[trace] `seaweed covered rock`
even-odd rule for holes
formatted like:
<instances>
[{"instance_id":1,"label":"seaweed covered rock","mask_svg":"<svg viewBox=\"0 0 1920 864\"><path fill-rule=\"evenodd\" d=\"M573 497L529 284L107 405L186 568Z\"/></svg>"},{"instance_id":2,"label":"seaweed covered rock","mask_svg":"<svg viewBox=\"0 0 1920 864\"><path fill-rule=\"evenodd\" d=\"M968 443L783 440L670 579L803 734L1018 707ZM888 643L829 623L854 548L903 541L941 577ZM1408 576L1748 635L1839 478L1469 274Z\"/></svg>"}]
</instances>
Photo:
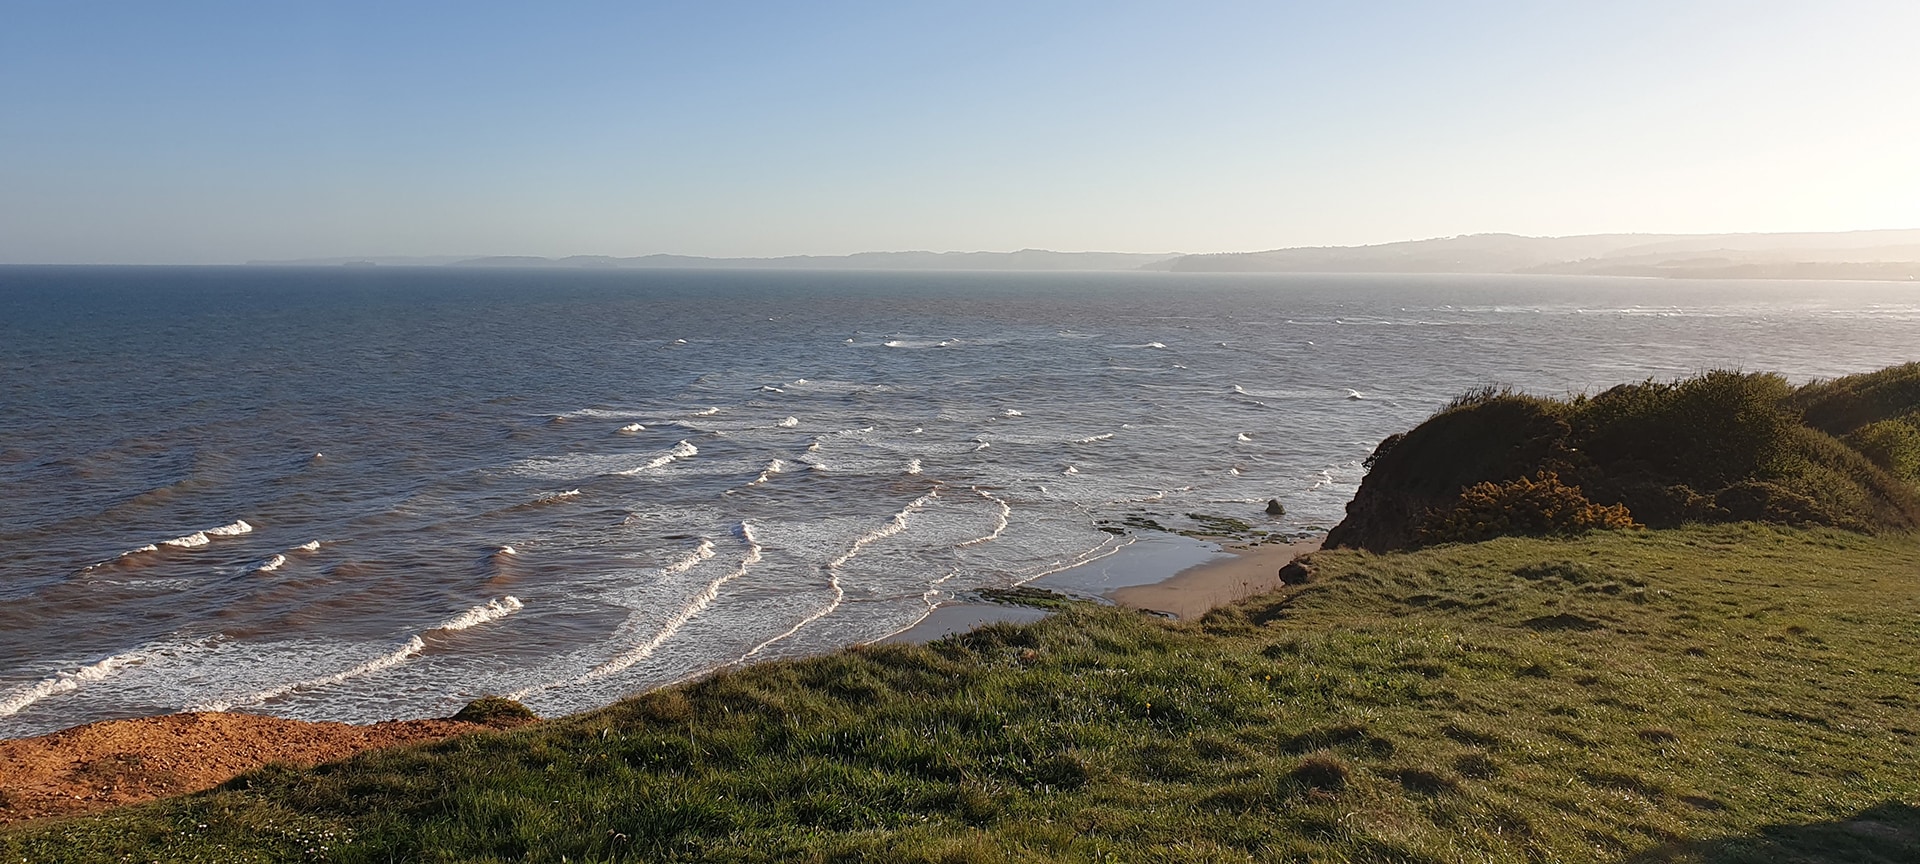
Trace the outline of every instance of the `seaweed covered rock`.
<instances>
[{"instance_id":1,"label":"seaweed covered rock","mask_svg":"<svg viewBox=\"0 0 1920 864\"><path fill-rule=\"evenodd\" d=\"M1718 371L1672 382L1645 381L1560 401L1489 388L1462 396L1414 430L1385 439L1368 461L1368 474L1342 522L1328 535L1328 545L1387 550L1428 543L1482 539L1507 533L1549 533L1637 524L1668 528L1690 522L1760 521L1866 530L1920 526L1920 363L1795 388L1778 375Z\"/></svg>"}]
</instances>

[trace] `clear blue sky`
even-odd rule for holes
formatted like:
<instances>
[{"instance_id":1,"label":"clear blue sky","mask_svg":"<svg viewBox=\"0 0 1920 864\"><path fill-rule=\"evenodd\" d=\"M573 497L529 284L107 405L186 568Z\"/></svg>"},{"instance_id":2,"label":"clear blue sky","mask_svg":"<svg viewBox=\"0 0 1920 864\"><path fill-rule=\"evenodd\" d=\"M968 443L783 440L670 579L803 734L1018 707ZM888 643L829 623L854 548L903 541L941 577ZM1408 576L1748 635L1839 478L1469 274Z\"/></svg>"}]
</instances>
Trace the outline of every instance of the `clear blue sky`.
<instances>
[{"instance_id":1,"label":"clear blue sky","mask_svg":"<svg viewBox=\"0 0 1920 864\"><path fill-rule=\"evenodd\" d=\"M1243 250L1503 231L1532 234L1813 230L1920 226L1920 2L1876 2L1439 2L1375 3L875 2L871 3L93 2L0 0L0 262L214 262L302 256L448 254L769 255L891 249Z\"/></svg>"}]
</instances>

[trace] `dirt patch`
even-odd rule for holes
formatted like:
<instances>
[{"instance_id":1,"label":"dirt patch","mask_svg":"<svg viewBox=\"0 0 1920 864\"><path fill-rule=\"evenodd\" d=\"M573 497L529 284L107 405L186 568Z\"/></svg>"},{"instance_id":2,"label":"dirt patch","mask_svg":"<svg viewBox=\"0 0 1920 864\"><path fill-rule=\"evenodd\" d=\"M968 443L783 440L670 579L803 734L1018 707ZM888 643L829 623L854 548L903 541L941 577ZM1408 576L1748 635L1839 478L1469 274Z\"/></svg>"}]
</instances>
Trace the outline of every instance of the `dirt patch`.
<instances>
[{"instance_id":1,"label":"dirt patch","mask_svg":"<svg viewBox=\"0 0 1920 864\"><path fill-rule=\"evenodd\" d=\"M154 717L103 721L33 738L0 741L0 824L49 816L79 814L212 788L244 772L272 763L305 767L346 757L367 750L438 740L490 728L484 724L444 720L389 721L365 726L330 722L309 722L235 713L186 713Z\"/></svg>"}]
</instances>

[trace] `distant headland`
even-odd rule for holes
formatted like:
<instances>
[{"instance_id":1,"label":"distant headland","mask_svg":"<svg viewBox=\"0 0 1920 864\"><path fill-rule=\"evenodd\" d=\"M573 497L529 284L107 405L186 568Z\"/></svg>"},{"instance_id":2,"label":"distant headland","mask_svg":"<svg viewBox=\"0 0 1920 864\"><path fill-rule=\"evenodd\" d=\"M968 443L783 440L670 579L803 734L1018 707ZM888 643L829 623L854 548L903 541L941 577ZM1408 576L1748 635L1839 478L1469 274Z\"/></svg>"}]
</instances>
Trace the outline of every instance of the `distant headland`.
<instances>
[{"instance_id":1,"label":"distant headland","mask_svg":"<svg viewBox=\"0 0 1920 864\"><path fill-rule=\"evenodd\" d=\"M1678 278L1920 280L1920 229L1813 233L1659 234L1604 234L1561 237L1479 234L1359 246L1296 247L1249 252L1201 254L1094 252L1062 252L1034 249L1005 252L954 252L908 251L746 258L725 258L664 254L629 257L578 255L559 258L513 256L346 257L248 261L259 266L355 266L554 267L592 269L799 269L822 270L1280 272L1307 273L1427 273L1599 275Z\"/></svg>"}]
</instances>

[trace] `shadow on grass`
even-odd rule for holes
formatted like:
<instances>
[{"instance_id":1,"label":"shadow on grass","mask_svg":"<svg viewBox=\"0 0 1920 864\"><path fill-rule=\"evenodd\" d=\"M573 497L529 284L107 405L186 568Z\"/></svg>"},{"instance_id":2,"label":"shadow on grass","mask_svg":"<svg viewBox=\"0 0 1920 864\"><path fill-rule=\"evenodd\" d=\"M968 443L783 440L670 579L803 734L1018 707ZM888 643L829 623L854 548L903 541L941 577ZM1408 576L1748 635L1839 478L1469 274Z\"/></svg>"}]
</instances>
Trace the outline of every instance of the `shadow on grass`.
<instances>
[{"instance_id":1,"label":"shadow on grass","mask_svg":"<svg viewBox=\"0 0 1920 864\"><path fill-rule=\"evenodd\" d=\"M1890 801L1864 811L1848 819L1806 824L1765 826L1746 836L1671 844L1653 849L1631 859L1632 864L1679 864L1692 861L1714 864L1862 864L1898 864L1920 861L1920 807Z\"/></svg>"}]
</instances>

